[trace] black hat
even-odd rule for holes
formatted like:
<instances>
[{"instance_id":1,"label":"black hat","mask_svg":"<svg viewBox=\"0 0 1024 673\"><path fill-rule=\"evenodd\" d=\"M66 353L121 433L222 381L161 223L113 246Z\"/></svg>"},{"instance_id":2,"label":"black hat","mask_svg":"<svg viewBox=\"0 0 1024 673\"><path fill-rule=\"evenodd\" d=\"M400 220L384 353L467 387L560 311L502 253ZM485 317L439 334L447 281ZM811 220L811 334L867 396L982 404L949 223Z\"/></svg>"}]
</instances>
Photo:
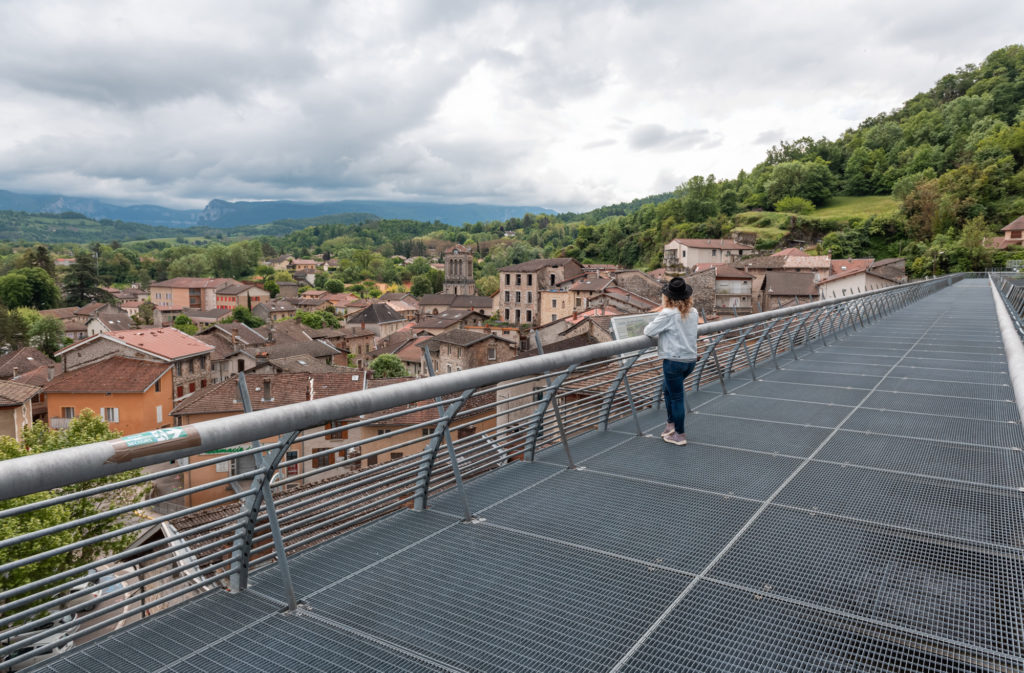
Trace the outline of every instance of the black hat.
<instances>
[{"instance_id":1,"label":"black hat","mask_svg":"<svg viewBox=\"0 0 1024 673\"><path fill-rule=\"evenodd\" d=\"M693 288L687 284L683 278L675 277L662 288L662 293L671 300L680 301L684 301L690 297L693 292Z\"/></svg>"}]
</instances>

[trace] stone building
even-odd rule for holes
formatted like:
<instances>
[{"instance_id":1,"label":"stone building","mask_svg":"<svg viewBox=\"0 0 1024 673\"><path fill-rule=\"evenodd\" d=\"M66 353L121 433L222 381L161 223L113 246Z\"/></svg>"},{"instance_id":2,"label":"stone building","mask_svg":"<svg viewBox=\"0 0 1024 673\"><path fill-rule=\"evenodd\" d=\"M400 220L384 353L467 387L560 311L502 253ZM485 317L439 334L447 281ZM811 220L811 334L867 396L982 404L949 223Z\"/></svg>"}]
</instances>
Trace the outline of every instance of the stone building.
<instances>
[{"instance_id":1,"label":"stone building","mask_svg":"<svg viewBox=\"0 0 1024 673\"><path fill-rule=\"evenodd\" d=\"M547 321L542 319L541 291L557 287L567 280L582 275L582 269L576 261L570 258L555 258L534 260L501 268L499 274L500 287L498 295L498 310L499 318L506 323L537 325Z\"/></svg>"},{"instance_id":2,"label":"stone building","mask_svg":"<svg viewBox=\"0 0 1024 673\"><path fill-rule=\"evenodd\" d=\"M460 295L475 295L476 291L474 279L473 258L471 251L464 246L457 244L445 251L444 260L444 270L445 274L443 290L443 294Z\"/></svg>"}]
</instances>

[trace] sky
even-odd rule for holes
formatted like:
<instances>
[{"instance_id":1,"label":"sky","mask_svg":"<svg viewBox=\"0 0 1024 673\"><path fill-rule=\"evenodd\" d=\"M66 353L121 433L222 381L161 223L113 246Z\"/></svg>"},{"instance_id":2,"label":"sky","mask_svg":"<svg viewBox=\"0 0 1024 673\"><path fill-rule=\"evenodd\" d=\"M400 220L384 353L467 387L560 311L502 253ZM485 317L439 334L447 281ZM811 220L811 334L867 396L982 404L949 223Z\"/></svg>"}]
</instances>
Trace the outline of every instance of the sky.
<instances>
[{"instance_id":1,"label":"sky","mask_svg":"<svg viewBox=\"0 0 1024 673\"><path fill-rule=\"evenodd\" d=\"M1024 41L1024 3L1017 0L828 0L640 0L616 2L601 0L358 0L44 1L0 0L0 190L99 197L112 202L201 209L210 199L326 201L350 198L537 206L578 212L671 190L696 174L730 178L762 161L771 145L805 136L835 138L867 117L893 109L959 66L981 62L994 49Z\"/></svg>"}]
</instances>

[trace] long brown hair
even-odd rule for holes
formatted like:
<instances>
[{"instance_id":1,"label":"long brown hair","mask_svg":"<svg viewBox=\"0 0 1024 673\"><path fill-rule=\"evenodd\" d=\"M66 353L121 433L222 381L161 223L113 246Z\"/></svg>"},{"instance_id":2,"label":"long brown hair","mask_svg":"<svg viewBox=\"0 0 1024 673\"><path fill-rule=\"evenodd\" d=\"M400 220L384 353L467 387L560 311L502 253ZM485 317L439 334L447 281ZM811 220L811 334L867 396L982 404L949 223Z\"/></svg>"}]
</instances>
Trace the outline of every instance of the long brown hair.
<instances>
[{"instance_id":1,"label":"long brown hair","mask_svg":"<svg viewBox=\"0 0 1024 673\"><path fill-rule=\"evenodd\" d=\"M693 307L693 295L684 300L674 300L663 294L663 307L668 308L674 308L678 309L683 319L686 318Z\"/></svg>"}]
</instances>

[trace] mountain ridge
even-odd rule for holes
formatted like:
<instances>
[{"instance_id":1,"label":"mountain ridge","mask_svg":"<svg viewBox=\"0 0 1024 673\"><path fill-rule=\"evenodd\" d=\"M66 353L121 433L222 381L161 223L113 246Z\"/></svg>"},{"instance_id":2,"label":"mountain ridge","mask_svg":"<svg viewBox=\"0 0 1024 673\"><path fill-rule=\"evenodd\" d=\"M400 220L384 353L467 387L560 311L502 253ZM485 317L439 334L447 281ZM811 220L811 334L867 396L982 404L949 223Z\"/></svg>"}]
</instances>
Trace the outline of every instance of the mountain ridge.
<instances>
[{"instance_id":1,"label":"mountain ridge","mask_svg":"<svg viewBox=\"0 0 1024 673\"><path fill-rule=\"evenodd\" d=\"M366 200L351 200L312 202L283 200L261 201L231 201L213 198L203 209L176 209L146 204L123 206L88 197L75 197L58 194L24 194L0 189L0 210L19 211L31 213L56 214L73 211L95 219L108 219L181 229L197 226L205 226L223 229L252 225L266 224L287 219L304 219L325 215L338 215L355 212L372 214L383 219L409 219L428 222L438 221L455 226L474 222L502 221L527 214L558 214L553 210L541 207L496 205L474 203L460 204Z\"/></svg>"}]
</instances>

